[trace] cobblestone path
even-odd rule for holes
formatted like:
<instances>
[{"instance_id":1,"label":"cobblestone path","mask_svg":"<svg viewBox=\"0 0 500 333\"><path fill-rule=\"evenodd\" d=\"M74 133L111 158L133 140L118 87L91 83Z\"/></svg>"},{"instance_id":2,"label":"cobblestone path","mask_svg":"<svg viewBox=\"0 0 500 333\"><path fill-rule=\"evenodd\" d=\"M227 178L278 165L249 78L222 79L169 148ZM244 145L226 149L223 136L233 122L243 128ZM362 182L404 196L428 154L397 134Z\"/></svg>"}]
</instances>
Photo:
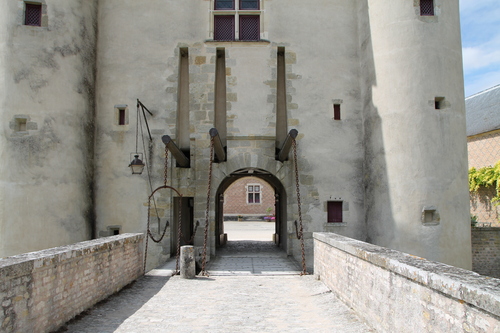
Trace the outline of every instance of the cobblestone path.
<instances>
[{"instance_id":1,"label":"cobblestone path","mask_svg":"<svg viewBox=\"0 0 500 333\"><path fill-rule=\"evenodd\" d=\"M178 276L170 277L171 269L176 263L172 260L165 266L150 272L122 291L102 302L66 325L61 331L74 332L125 332L129 333L166 332L343 332L347 333L374 332L350 309L341 302L319 281L311 275L301 276L295 274L300 271L296 263L289 260L268 241L268 244L258 243L262 251L255 251L255 245L248 242L239 242L228 245L209 266L210 277L197 277L191 280L182 279Z\"/></svg>"}]
</instances>

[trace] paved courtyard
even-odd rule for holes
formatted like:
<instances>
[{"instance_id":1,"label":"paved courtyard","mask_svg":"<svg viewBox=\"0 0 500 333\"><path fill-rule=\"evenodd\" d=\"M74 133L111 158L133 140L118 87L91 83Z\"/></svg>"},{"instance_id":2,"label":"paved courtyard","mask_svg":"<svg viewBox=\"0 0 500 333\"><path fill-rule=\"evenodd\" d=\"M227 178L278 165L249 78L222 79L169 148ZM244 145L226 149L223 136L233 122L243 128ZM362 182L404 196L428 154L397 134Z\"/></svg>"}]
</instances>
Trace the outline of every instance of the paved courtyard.
<instances>
[{"instance_id":1,"label":"paved courtyard","mask_svg":"<svg viewBox=\"0 0 500 333\"><path fill-rule=\"evenodd\" d=\"M217 255L208 265L209 277L199 277L189 280L171 276L175 263L174 258L163 266L151 271L128 287L94 307L63 327L61 331L74 332L229 332L374 332L355 313L336 298L323 284L311 275L300 276L300 267L271 242L257 239L242 241L229 241L226 247L218 251Z\"/></svg>"}]
</instances>

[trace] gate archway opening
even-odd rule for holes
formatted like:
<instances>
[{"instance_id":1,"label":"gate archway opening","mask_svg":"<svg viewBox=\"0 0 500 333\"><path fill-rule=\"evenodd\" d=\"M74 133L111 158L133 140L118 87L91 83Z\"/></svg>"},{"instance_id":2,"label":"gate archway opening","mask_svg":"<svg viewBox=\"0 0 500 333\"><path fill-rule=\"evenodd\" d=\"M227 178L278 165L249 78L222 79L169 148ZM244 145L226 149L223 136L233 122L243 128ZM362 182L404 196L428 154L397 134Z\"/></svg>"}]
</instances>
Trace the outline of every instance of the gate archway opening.
<instances>
[{"instance_id":1,"label":"gate archway opening","mask_svg":"<svg viewBox=\"0 0 500 333\"><path fill-rule=\"evenodd\" d=\"M233 172L222 181L216 193L217 202L215 214L216 220L215 234L216 248L224 246L228 240L228 236L225 231L224 222L224 216L226 215L226 219L238 220L238 214L241 219L256 217L255 218L261 217L264 222L268 218L273 218L270 223L275 227L269 232L269 241L273 241L276 246L286 249L286 195L285 190L280 180L266 170L255 168L244 168ZM254 201L260 200L263 213L253 213L247 210L247 214L241 213L236 213L233 209L231 214L224 213L225 192L236 182L240 182L244 178L257 181L253 182L243 183L244 188L239 190L242 192L245 202L249 202L251 206L257 202ZM262 192L262 188L272 191L272 197L269 201L269 193ZM266 187L261 187L264 183ZM259 188L254 187L259 185Z\"/></svg>"}]
</instances>

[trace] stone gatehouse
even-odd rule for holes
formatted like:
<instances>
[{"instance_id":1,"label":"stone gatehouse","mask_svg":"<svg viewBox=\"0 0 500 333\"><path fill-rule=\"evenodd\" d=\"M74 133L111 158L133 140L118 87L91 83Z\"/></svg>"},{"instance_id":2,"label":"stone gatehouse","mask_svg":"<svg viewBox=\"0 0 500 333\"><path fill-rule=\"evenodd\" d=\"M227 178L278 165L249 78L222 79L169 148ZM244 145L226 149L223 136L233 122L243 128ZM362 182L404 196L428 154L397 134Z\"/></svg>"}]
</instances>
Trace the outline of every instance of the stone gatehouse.
<instances>
[{"instance_id":1,"label":"stone gatehouse","mask_svg":"<svg viewBox=\"0 0 500 333\"><path fill-rule=\"evenodd\" d=\"M148 0L9 0L0 2L0 150L0 257L125 232L145 232L149 215L153 234L170 222L166 238L158 245L150 245L148 262L152 266L171 256L176 240L176 218L180 209L187 239L197 220L202 225L194 237L194 246L202 246L207 196L209 192L209 255L216 255L223 230L220 196L237 179L251 175L265 179L276 192L276 242L290 255L299 257L299 242L295 236L294 222L298 215L293 152L279 160L288 131L296 129L298 175L308 266L312 265L312 232L331 232L461 267L471 268L470 227L468 208L466 134L458 1L383 0L244 0ZM151 205L147 196L164 181L164 135L171 137L189 163L183 167L170 156L167 166L167 182L183 196L166 189L157 192ZM227 158L214 162L209 191L210 128L217 128ZM131 175L128 165L137 152L148 165L143 175ZM138 106L138 98L149 112Z\"/></svg>"}]
</instances>

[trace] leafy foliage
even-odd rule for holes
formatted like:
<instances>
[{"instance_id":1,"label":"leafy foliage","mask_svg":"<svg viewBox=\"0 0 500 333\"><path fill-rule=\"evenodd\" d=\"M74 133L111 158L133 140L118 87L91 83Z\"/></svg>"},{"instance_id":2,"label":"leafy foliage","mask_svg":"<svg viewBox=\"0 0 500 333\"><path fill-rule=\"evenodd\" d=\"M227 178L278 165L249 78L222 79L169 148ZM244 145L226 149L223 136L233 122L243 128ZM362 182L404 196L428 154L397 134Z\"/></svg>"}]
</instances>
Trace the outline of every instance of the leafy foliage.
<instances>
[{"instance_id":1,"label":"leafy foliage","mask_svg":"<svg viewBox=\"0 0 500 333\"><path fill-rule=\"evenodd\" d=\"M496 196L492 199L492 203L496 205L500 205L500 161L493 166L490 166L477 169L473 167L469 169L469 192L477 192L481 186L485 187L496 186Z\"/></svg>"}]
</instances>

